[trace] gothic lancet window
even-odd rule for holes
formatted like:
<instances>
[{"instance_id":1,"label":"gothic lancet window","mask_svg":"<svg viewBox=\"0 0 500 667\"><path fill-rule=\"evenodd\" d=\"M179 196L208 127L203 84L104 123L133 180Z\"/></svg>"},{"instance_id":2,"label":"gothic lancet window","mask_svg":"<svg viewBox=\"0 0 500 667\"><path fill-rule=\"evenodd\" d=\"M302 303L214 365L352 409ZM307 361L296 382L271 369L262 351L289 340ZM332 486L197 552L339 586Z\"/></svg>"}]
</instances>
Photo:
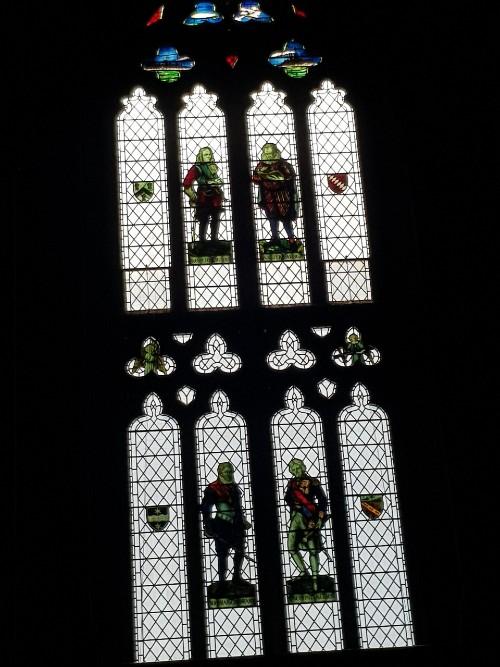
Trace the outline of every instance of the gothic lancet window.
<instances>
[{"instance_id":1,"label":"gothic lancet window","mask_svg":"<svg viewBox=\"0 0 500 667\"><path fill-rule=\"evenodd\" d=\"M352 405L344 409L339 415L338 424L348 516L349 533L355 582L355 592L361 648L373 648L393 646L411 646L414 642L406 574L406 568L393 463L391 439L387 414L379 407L369 403L370 397L365 387L358 382L352 390Z\"/></svg>"},{"instance_id":2,"label":"gothic lancet window","mask_svg":"<svg viewBox=\"0 0 500 667\"><path fill-rule=\"evenodd\" d=\"M137 662L150 662L188 659L190 655L190 636L188 610L187 579L184 528L183 495L180 438L178 423L172 418L162 413L162 402L157 394L150 392L143 404L144 416L135 419L130 425L128 433L132 542L134 621L136 656Z\"/></svg>"},{"instance_id":3,"label":"gothic lancet window","mask_svg":"<svg viewBox=\"0 0 500 667\"><path fill-rule=\"evenodd\" d=\"M279 527L283 576L285 584L286 614L288 630L288 645L291 652L305 652L341 649L343 645L335 566L332 526L329 510L329 494L321 417L316 412L304 406L304 397L297 387L291 386L285 394L285 407L273 416L271 425L279 516Z\"/></svg>"},{"instance_id":4,"label":"gothic lancet window","mask_svg":"<svg viewBox=\"0 0 500 667\"><path fill-rule=\"evenodd\" d=\"M254 199L253 206L258 252L258 275L261 301L264 306L294 305L310 303L310 298L304 241L304 231L301 207L301 198L298 171L294 120L292 111L284 102L285 93L275 90L270 83L264 83L259 91L252 94L253 102L247 113L247 125L251 170L254 182Z\"/></svg>"},{"instance_id":5,"label":"gothic lancet window","mask_svg":"<svg viewBox=\"0 0 500 667\"><path fill-rule=\"evenodd\" d=\"M318 89L312 91L315 101L309 106L307 114L311 145L316 208L318 221L321 253L325 268L328 297L329 302L370 301L371 293L368 258L369 252L354 116L352 109L344 100L344 91L335 88L331 81L325 80Z\"/></svg>"},{"instance_id":6,"label":"gothic lancet window","mask_svg":"<svg viewBox=\"0 0 500 667\"><path fill-rule=\"evenodd\" d=\"M188 292L188 307L192 309L210 309L233 308L238 305L233 233L231 193L228 165L226 126L224 114L217 106L217 97L206 92L203 86L197 84L191 94L184 96L185 105L178 115L181 178L183 183L184 197L183 213Z\"/></svg>"},{"instance_id":7,"label":"gothic lancet window","mask_svg":"<svg viewBox=\"0 0 500 667\"><path fill-rule=\"evenodd\" d=\"M204 577L207 621L208 657L252 656L262 654L262 647L255 553L253 508L246 425L241 415L230 410L228 397L223 391L215 391L210 400L211 411L198 420L195 427L198 464L199 495L202 514Z\"/></svg>"},{"instance_id":8,"label":"gothic lancet window","mask_svg":"<svg viewBox=\"0 0 500 667\"><path fill-rule=\"evenodd\" d=\"M170 306L170 270L171 258L169 232L168 199L166 176L166 147L163 115L155 108L156 99L146 94L142 88L136 88L129 97L122 100L125 108L117 117L117 136L119 179L119 194L122 268L124 275L125 305L127 311L142 312L168 310Z\"/></svg>"}]
</instances>

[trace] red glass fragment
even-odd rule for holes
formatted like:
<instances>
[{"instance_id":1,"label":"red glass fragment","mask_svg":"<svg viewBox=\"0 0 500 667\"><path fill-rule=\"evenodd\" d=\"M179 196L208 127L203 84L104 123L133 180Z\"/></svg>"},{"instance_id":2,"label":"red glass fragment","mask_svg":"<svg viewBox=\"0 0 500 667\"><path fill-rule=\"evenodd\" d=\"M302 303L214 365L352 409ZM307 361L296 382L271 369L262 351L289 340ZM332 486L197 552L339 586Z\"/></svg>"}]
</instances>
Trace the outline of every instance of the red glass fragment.
<instances>
[{"instance_id":1,"label":"red glass fragment","mask_svg":"<svg viewBox=\"0 0 500 667\"><path fill-rule=\"evenodd\" d=\"M225 59L227 63L231 68L234 68L238 61L238 56L233 54L231 54L227 56L226 57Z\"/></svg>"},{"instance_id":2,"label":"red glass fragment","mask_svg":"<svg viewBox=\"0 0 500 667\"><path fill-rule=\"evenodd\" d=\"M146 24L146 28L153 24L162 19L164 10L164 5L161 5L154 13L151 17Z\"/></svg>"},{"instance_id":3,"label":"red glass fragment","mask_svg":"<svg viewBox=\"0 0 500 667\"><path fill-rule=\"evenodd\" d=\"M307 16L306 12L303 10L297 7L296 5L292 4L292 7L295 15L302 18L306 18Z\"/></svg>"}]
</instances>

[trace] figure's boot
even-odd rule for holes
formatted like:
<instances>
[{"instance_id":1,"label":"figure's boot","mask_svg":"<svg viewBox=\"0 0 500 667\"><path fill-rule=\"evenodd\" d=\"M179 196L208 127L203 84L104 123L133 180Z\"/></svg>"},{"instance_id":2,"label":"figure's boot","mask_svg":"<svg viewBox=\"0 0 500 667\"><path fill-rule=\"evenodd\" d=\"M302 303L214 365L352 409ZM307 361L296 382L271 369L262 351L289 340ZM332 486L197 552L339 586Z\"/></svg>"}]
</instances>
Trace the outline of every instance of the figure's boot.
<instances>
[{"instance_id":1,"label":"figure's boot","mask_svg":"<svg viewBox=\"0 0 500 667\"><path fill-rule=\"evenodd\" d=\"M291 553L291 557L293 561L299 570L299 577L303 577L307 575L307 569L305 565L304 561L300 553L296 552L295 553Z\"/></svg>"},{"instance_id":2,"label":"figure's boot","mask_svg":"<svg viewBox=\"0 0 500 667\"><path fill-rule=\"evenodd\" d=\"M233 575L232 579L234 583L239 583L243 582L243 578L241 576L241 570L244 557L243 552L235 552L233 559Z\"/></svg>"},{"instance_id":3,"label":"figure's boot","mask_svg":"<svg viewBox=\"0 0 500 667\"><path fill-rule=\"evenodd\" d=\"M224 583L226 579L227 563L227 557L219 555L218 558L218 573L219 581L220 583Z\"/></svg>"},{"instance_id":4,"label":"figure's boot","mask_svg":"<svg viewBox=\"0 0 500 667\"><path fill-rule=\"evenodd\" d=\"M318 553L310 552L310 563L312 574L313 591L316 592L318 589L319 562Z\"/></svg>"}]
</instances>

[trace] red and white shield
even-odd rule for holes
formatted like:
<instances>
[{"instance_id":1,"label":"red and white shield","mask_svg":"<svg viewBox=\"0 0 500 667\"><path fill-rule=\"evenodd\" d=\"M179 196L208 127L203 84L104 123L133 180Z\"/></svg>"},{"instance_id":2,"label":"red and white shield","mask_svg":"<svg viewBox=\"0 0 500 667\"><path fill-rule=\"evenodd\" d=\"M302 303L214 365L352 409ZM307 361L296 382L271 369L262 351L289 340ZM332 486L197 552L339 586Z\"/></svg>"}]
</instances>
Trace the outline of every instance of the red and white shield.
<instances>
[{"instance_id":1,"label":"red and white shield","mask_svg":"<svg viewBox=\"0 0 500 667\"><path fill-rule=\"evenodd\" d=\"M338 194L342 194L347 189L348 185L348 173L336 173L327 175L328 186L334 193Z\"/></svg>"}]
</instances>

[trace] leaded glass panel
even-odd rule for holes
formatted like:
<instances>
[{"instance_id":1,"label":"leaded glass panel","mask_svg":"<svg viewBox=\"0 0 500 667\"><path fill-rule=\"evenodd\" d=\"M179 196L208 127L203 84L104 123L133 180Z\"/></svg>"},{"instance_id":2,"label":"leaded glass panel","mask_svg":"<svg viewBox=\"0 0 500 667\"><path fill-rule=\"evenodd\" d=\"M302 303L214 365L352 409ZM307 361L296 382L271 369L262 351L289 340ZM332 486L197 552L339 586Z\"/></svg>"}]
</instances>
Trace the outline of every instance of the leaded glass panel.
<instances>
[{"instance_id":1,"label":"leaded glass panel","mask_svg":"<svg viewBox=\"0 0 500 667\"><path fill-rule=\"evenodd\" d=\"M151 393L146 398L143 405L144 416L138 418L131 423L128 431L133 574L134 628L136 660L142 662L185 660L190 658L190 644L187 587L181 459L179 428L176 420L162 413L163 405L157 394Z\"/></svg>"},{"instance_id":2,"label":"leaded glass panel","mask_svg":"<svg viewBox=\"0 0 500 667\"><path fill-rule=\"evenodd\" d=\"M344 100L344 91L335 88L331 81L324 80L319 89L311 91L316 101L309 106L307 114L311 146L316 209L318 217L321 255L325 268L329 302L347 302L372 300L369 271L369 248L366 227L363 193L358 154L355 122L353 110Z\"/></svg>"},{"instance_id":3,"label":"leaded glass panel","mask_svg":"<svg viewBox=\"0 0 500 667\"><path fill-rule=\"evenodd\" d=\"M203 86L197 85L190 94L183 97L185 104L178 117L181 177L184 191L183 200L184 232L188 295L188 307L192 309L210 309L233 308L238 305L238 297L233 238L232 208L227 146L225 114L217 107L217 96L206 92Z\"/></svg>"},{"instance_id":4,"label":"leaded glass panel","mask_svg":"<svg viewBox=\"0 0 500 667\"><path fill-rule=\"evenodd\" d=\"M332 521L329 512L329 494L322 423L318 413L304 406L303 396L298 388L291 386L285 394L285 408L273 415L271 424L278 505L281 552L289 651L300 653L341 649L343 645L334 551Z\"/></svg>"},{"instance_id":5,"label":"leaded glass panel","mask_svg":"<svg viewBox=\"0 0 500 667\"><path fill-rule=\"evenodd\" d=\"M213 658L261 655L262 643L255 551L253 508L246 425L241 415L229 410L228 396L223 391L215 391L210 400L211 411L200 418L195 426L198 467L198 494L202 511L203 551L203 572L207 621L208 656Z\"/></svg>"},{"instance_id":6,"label":"leaded glass panel","mask_svg":"<svg viewBox=\"0 0 500 667\"><path fill-rule=\"evenodd\" d=\"M252 177L254 182L253 207L257 244L258 274L261 302L265 306L308 304L310 300L301 200L293 112L284 102L285 93L275 90L270 83L264 83L260 91L252 94L254 102L247 112L247 126Z\"/></svg>"},{"instance_id":7,"label":"leaded glass panel","mask_svg":"<svg viewBox=\"0 0 500 667\"><path fill-rule=\"evenodd\" d=\"M129 97L122 100L125 108L117 117L117 138L121 243L121 262L124 275L125 307L127 311L142 312L167 310L170 306L169 270L171 262L166 171L166 147L163 115L155 108L156 98L147 95L143 88L136 88Z\"/></svg>"},{"instance_id":8,"label":"leaded glass panel","mask_svg":"<svg viewBox=\"0 0 500 667\"><path fill-rule=\"evenodd\" d=\"M354 574L355 596L360 641L362 648L373 648L409 646L414 644L413 631L406 575L406 567L392 454L391 438L387 414L379 407L369 403L370 398L366 388L358 382L352 390L352 405L345 408L339 415L338 422L351 552Z\"/></svg>"}]
</instances>

